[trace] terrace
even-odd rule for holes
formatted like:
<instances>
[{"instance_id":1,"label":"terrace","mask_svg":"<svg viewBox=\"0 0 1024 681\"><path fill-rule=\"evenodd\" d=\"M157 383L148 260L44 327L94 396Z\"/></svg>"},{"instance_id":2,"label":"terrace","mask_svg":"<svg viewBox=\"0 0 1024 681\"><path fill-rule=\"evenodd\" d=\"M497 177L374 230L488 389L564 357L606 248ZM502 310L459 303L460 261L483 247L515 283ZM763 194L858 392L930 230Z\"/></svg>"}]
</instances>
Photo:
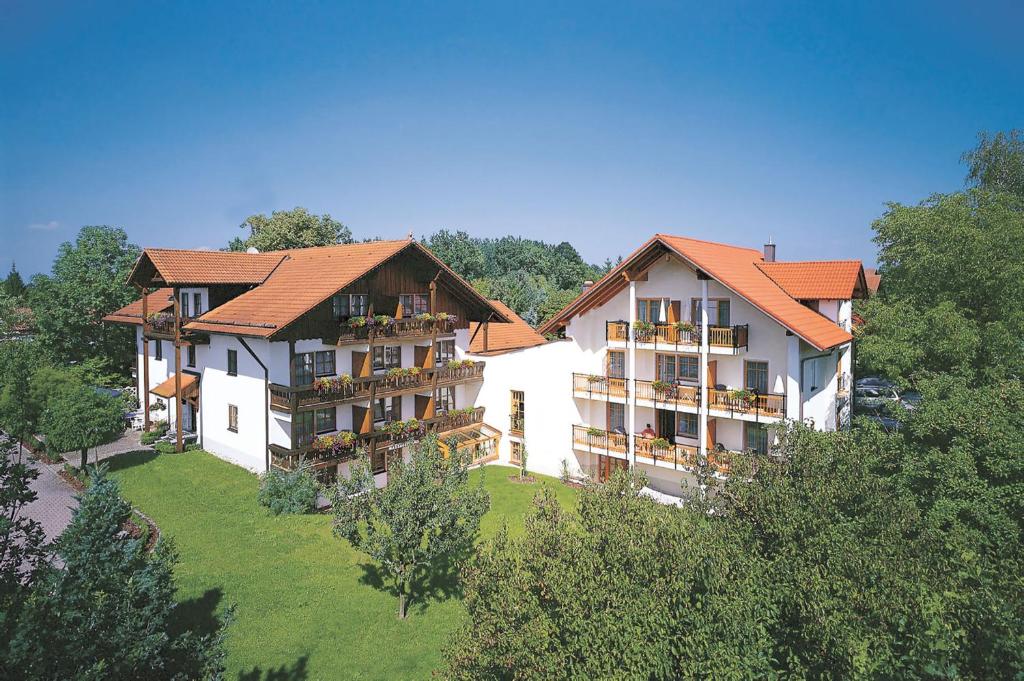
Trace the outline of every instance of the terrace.
<instances>
[{"instance_id":1,"label":"terrace","mask_svg":"<svg viewBox=\"0 0 1024 681\"><path fill-rule=\"evenodd\" d=\"M609 342L625 343L631 339L637 344L662 349L682 349L693 350L701 345L701 326L680 322L669 324L642 322L635 323L630 335L630 323L623 321L608 321L606 325L606 337ZM733 354L742 349L747 350L749 339L749 326L745 324L729 326L708 326L709 347L719 353Z\"/></svg>"},{"instance_id":2,"label":"terrace","mask_svg":"<svg viewBox=\"0 0 1024 681\"><path fill-rule=\"evenodd\" d=\"M708 408L712 411L728 412L730 416L735 415L772 418L777 419L785 418L785 395L771 393L761 394L748 390L713 389L708 388Z\"/></svg>"},{"instance_id":3,"label":"terrace","mask_svg":"<svg viewBox=\"0 0 1024 681\"><path fill-rule=\"evenodd\" d=\"M438 315L419 315L409 318L392 318L386 315L352 317L339 323L333 331L325 334L324 343L340 345L356 343L372 343L376 340L406 339L407 340L432 338L434 335L445 336L454 334L456 319L454 315L442 313Z\"/></svg>"}]
</instances>

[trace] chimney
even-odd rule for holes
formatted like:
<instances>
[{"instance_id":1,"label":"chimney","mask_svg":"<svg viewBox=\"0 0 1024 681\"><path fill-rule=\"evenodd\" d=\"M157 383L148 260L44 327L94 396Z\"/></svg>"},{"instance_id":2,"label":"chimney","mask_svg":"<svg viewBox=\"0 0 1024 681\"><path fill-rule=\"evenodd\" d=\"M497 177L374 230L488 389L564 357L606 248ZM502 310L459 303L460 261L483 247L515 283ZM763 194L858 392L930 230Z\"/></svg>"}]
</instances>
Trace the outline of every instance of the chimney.
<instances>
[{"instance_id":1,"label":"chimney","mask_svg":"<svg viewBox=\"0 0 1024 681\"><path fill-rule=\"evenodd\" d=\"M587 280L583 283L582 288L582 292L586 292L588 289L592 287L594 282L590 280Z\"/></svg>"},{"instance_id":2,"label":"chimney","mask_svg":"<svg viewBox=\"0 0 1024 681\"><path fill-rule=\"evenodd\" d=\"M763 251L763 260L766 262L775 262L776 254L776 246L770 237L768 243L764 244Z\"/></svg>"}]
</instances>

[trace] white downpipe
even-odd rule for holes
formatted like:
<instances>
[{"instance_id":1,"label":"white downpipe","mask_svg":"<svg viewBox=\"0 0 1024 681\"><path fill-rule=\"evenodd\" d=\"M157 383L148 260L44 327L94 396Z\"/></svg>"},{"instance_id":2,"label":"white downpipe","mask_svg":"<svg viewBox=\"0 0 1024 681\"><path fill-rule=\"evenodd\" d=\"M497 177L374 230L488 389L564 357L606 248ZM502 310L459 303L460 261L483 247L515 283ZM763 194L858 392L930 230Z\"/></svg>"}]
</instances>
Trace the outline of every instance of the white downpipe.
<instances>
[{"instance_id":1,"label":"white downpipe","mask_svg":"<svg viewBox=\"0 0 1024 681\"><path fill-rule=\"evenodd\" d=\"M627 349L628 379L634 385L634 390L628 391L627 398L627 458L631 465L635 458L634 451L636 426L635 421L636 415L635 392L636 361L635 350L635 341L632 340L634 327L636 320L636 291L635 282L631 280L629 284L629 330L627 338ZM630 460L630 455L634 456Z\"/></svg>"},{"instance_id":2,"label":"white downpipe","mask_svg":"<svg viewBox=\"0 0 1024 681\"><path fill-rule=\"evenodd\" d=\"M800 374L801 370L800 353L800 338L794 334L787 337L787 367L785 399L786 407L786 418L798 421L802 421L802 398L800 386Z\"/></svg>"},{"instance_id":3,"label":"white downpipe","mask_svg":"<svg viewBox=\"0 0 1024 681\"><path fill-rule=\"evenodd\" d=\"M708 402L709 396L707 380L708 376L709 333L708 324L708 281L705 277L701 280L702 290L702 302L700 312L701 342L699 357L700 361L700 387L701 391L699 413L699 447L702 454L708 450Z\"/></svg>"}]
</instances>

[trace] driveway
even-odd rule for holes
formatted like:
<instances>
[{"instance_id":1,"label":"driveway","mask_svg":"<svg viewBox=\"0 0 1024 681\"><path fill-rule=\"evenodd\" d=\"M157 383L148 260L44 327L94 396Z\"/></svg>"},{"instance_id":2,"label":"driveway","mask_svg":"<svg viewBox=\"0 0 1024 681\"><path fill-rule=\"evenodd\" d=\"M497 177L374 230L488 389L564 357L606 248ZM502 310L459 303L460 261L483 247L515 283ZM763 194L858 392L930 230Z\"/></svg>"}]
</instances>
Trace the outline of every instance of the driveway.
<instances>
[{"instance_id":1,"label":"driveway","mask_svg":"<svg viewBox=\"0 0 1024 681\"><path fill-rule=\"evenodd\" d=\"M22 460L32 468L39 471L40 475L30 485L31 489L37 493L37 499L23 507L21 513L26 517L37 520L42 526L48 541L54 541L72 520L73 509L77 508L78 503L75 497L76 492L57 473L61 465L48 465L33 459L26 450L22 450ZM17 457L13 448L8 455L12 458Z\"/></svg>"}]
</instances>

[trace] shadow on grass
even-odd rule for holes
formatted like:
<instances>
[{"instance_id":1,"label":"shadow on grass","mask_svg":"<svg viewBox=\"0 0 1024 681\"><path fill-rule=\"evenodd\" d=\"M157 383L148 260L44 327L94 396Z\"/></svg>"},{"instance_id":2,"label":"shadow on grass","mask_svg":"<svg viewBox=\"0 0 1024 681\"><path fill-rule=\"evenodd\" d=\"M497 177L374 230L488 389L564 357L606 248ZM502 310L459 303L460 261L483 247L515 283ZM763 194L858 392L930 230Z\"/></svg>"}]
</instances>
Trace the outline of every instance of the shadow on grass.
<instances>
[{"instance_id":1,"label":"shadow on grass","mask_svg":"<svg viewBox=\"0 0 1024 681\"><path fill-rule=\"evenodd\" d=\"M460 577L462 568L473 554L473 547L468 545L452 556L443 556L415 580L412 586L412 594L407 607L408 614L423 614L431 604L444 602L452 598L460 599L464 596ZM360 583L390 594L395 598L396 612L398 595L390 575L385 572L375 563L361 563L363 574L360 578Z\"/></svg>"},{"instance_id":2,"label":"shadow on grass","mask_svg":"<svg viewBox=\"0 0 1024 681\"><path fill-rule=\"evenodd\" d=\"M308 678L308 672L307 668L308 656L301 656L290 666L282 665L276 668L263 669L259 667L254 667L249 671L239 672L238 681L302 681Z\"/></svg>"},{"instance_id":3,"label":"shadow on grass","mask_svg":"<svg viewBox=\"0 0 1024 681\"><path fill-rule=\"evenodd\" d=\"M114 472L146 464L160 455L154 451L138 451L119 454L107 458L102 463L106 464L109 472Z\"/></svg>"},{"instance_id":4,"label":"shadow on grass","mask_svg":"<svg viewBox=\"0 0 1024 681\"><path fill-rule=\"evenodd\" d=\"M207 590L202 596L180 602L175 609L171 629L172 636L176 636L186 631L192 631L200 635L207 635L215 633L221 625L221 621L216 612L224 593L218 588L213 588Z\"/></svg>"}]
</instances>

